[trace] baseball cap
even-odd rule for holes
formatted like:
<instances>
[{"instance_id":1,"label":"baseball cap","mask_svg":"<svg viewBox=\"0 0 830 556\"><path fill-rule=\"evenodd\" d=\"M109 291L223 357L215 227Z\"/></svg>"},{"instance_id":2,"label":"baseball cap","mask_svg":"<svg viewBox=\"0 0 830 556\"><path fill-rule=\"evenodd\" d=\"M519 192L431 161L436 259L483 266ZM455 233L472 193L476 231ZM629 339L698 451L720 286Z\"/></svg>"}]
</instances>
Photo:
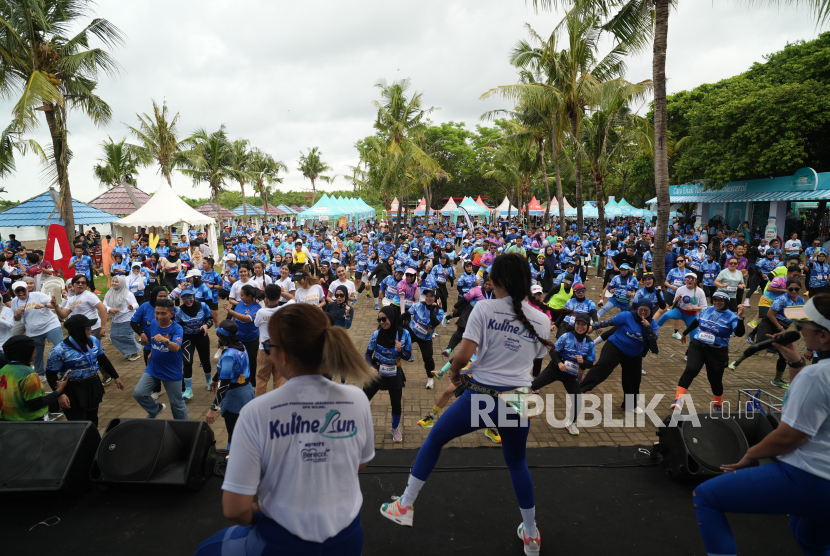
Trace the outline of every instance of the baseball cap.
<instances>
[{"instance_id":1,"label":"baseball cap","mask_svg":"<svg viewBox=\"0 0 830 556\"><path fill-rule=\"evenodd\" d=\"M181 292L181 296L183 297L188 295L196 297L195 296L196 291L192 288L186 288Z\"/></svg>"},{"instance_id":2,"label":"baseball cap","mask_svg":"<svg viewBox=\"0 0 830 556\"><path fill-rule=\"evenodd\" d=\"M566 274L563 279L563 283L573 284L574 278L573 274Z\"/></svg>"},{"instance_id":3,"label":"baseball cap","mask_svg":"<svg viewBox=\"0 0 830 556\"><path fill-rule=\"evenodd\" d=\"M587 324L590 325L591 321L590 315L586 313L577 313L574 317L575 322L582 322Z\"/></svg>"},{"instance_id":4,"label":"baseball cap","mask_svg":"<svg viewBox=\"0 0 830 556\"><path fill-rule=\"evenodd\" d=\"M630 266L626 263L624 263L618 268L621 270L623 269L630 270Z\"/></svg>"},{"instance_id":5,"label":"baseball cap","mask_svg":"<svg viewBox=\"0 0 830 556\"><path fill-rule=\"evenodd\" d=\"M726 300L728 302L730 298L729 297L725 292L721 292L719 291L712 294L712 299L718 298L722 298Z\"/></svg>"},{"instance_id":6,"label":"baseball cap","mask_svg":"<svg viewBox=\"0 0 830 556\"><path fill-rule=\"evenodd\" d=\"M301 280L309 275L308 274L307 272L301 270L294 273L294 280L297 281Z\"/></svg>"},{"instance_id":7,"label":"baseball cap","mask_svg":"<svg viewBox=\"0 0 830 556\"><path fill-rule=\"evenodd\" d=\"M396 274L398 272L404 273L405 269L402 267L396 267L395 270Z\"/></svg>"},{"instance_id":8,"label":"baseball cap","mask_svg":"<svg viewBox=\"0 0 830 556\"><path fill-rule=\"evenodd\" d=\"M23 287L21 288L27 289L27 285L25 281L20 280L13 283L11 288L11 292L13 292L17 289Z\"/></svg>"},{"instance_id":9,"label":"baseball cap","mask_svg":"<svg viewBox=\"0 0 830 556\"><path fill-rule=\"evenodd\" d=\"M197 269L193 269L189 270L186 275L186 278L195 277L201 277L201 271Z\"/></svg>"},{"instance_id":10,"label":"baseball cap","mask_svg":"<svg viewBox=\"0 0 830 556\"><path fill-rule=\"evenodd\" d=\"M578 283L573 286L574 291L580 290L584 290L586 289L585 285L581 283Z\"/></svg>"},{"instance_id":11,"label":"baseball cap","mask_svg":"<svg viewBox=\"0 0 830 556\"><path fill-rule=\"evenodd\" d=\"M225 255L222 260L225 261L236 261L237 258L235 254L230 253L230 254Z\"/></svg>"},{"instance_id":12,"label":"baseball cap","mask_svg":"<svg viewBox=\"0 0 830 556\"><path fill-rule=\"evenodd\" d=\"M541 293L542 293L543 290L541 286L541 285L536 284L538 285L532 285L530 290L532 294Z\"/></svg>"},{"instance_id":13,"label":"baseball cap","mask_svg":"<svg viewBox=\"0 0 830 556\"><path fill-rule=\"evenodd\" d=\"M417 271L413 268L412 269L411 267L406 269L405 274L408 274L417 275Z\"/></svg>"}]
</instances>

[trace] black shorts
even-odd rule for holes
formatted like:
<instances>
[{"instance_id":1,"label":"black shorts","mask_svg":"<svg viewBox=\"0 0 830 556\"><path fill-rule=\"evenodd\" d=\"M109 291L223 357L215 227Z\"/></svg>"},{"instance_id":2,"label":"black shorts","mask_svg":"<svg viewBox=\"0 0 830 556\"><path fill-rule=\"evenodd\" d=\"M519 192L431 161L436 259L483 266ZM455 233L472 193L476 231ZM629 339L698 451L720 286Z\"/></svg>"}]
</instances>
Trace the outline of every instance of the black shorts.
<instances>
[{"instance_id":1,"label":"black shorts","mask_svg":"<svg viewBox=\"0 0 830 556\"><path fill-rule=\"evenodd\" d=\"M229 297L230 292L227 290L223 288L224 289L220 290L218 295L219 299L228 299Z\"/></svg>"},{"instance_id":2,"label":"black shorts","mask_svg":"<svg viewBox=\"0 0 830 556\"><path fill-rule=\"evenodd\" d=\"M211 300L207 300L203 302L213 311L218 311L218 302L213 301Z\"/></svg>"}]
</instances>

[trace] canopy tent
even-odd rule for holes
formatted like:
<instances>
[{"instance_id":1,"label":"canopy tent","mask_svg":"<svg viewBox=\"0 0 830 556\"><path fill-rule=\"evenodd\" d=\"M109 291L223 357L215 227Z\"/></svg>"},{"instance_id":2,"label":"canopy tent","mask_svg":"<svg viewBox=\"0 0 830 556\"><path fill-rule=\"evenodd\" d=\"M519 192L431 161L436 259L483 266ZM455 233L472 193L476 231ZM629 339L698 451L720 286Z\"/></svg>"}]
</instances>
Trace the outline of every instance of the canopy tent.
<instances>
[{"instance_id":1,"label":"canopy tent","mask_svg":"<svg viewBox=\"0 0 830 556\"><path fill-rule=\"evenodd\" d=\"M550 212L554 214L558 214L559 208L558 201L555 196L551 201L550 208ZM573 207L569 205L567 199L563 195L563 199L565 210L573 209Z\"/></svg>"},{"instance_id":2,"label":"canopy tent","mask_svg":"<svg viewBox=\"0 0 830 556\"><path fill-rule=\"evenodd\" d=\"M426 212L426 201L424 196L422 198L418 205L415 209L413 213L417 216L424 216ZM430 214L434 213L436 209L429 209Z\"/></svg>"},{"instance_id":3,"label":"canopy tent","mask_svg":"<svg viewBox=\"0 0 830 556\"><path fill-rule=\"evenodd\" d=\"M132 214L115 222L113 226L118 236L131 237L135 230L142 227L153 228L164 228L181 223L185 223L180 233L185 234L188 226L207 228L207 234L208 244L215 256L219 256L217 241L216 220L192 208L173 192L173 188L165 183L160 186L148 202Z\"/></svg>"},{"instance_id":4,"label":"canopy tent","mask_svg":"<svg viewBox=\"0 0 830 556\"><path fill-rule=\"evenodd\" d=\"M466 197L459 206L465 209L471 217L472 216L485 217L489 224L490 218L490 213L489 209L483 208L476 203L471 197Z\"/></svg>"},{"instance_id":5,"label":"canopy tent","mask_svg":"<svg viewBox=\"0 0 830 556\"><path fill-rule=\"evenodd\" d=\"M544 216L545 209L538 201L534 195L531 200L528 204L528 210L531 216Z\"/></svg>"},{"instance_id":6,"label":"canopy tent","mask_svg":"<svg viewBox=\"0 0 830 556\"><path fill-rule=\"evenodd\" d=\"M322 205L319 203L314 206L300 213L297 217L299 221L310 220L323 220L336 219L346 215L346 213L341 209L335 207Z\"/></svg>"},{"instance_id":7,"label":"canopy tent","mask_svg":"<svg viewBox=\"0 0 830 556\"><path fill-rule=\"evenodd\" d=\"M397 214L399 206L399 202L397 198L395 197L390 205L390 208L386 211L390 215ZM402 212L403 214L403 209Z\"/></svg>"},{"instance_id":8,"label":"canopy tent","mask_svg":"<svg viewBox=\"0 0 830 556\"><path fill-rule=\"evenodd\" d=\"M457 205L452 197L450 197L446 204L440 209L440 213L445 216L452 215L452 212L457 209Z\"/></svg>"},{"instance_id":9,"label":"canopy tent","mask_svg":"<svg viewBox=\"0 0 830 556\"><path fill-rule=\"evenodd\" d=\"M372 217L376 216L376 210L366 203L365 202L362 198L358 198L357 201L366 211L368 216L372 216Z\"/></svg>"},{"instance_id":10,"label":"canopy tent","mask_svg":"<svg viewBox=\"0 0 830 556\"><path fill-rule=\"evenodd\" d=\"M588 202L585 202L582 208L583 218L598 218L598 209L594 206ZM577 209L572 208L565 211L566 216L577 216Z\"/></svg>"},{"instance_id":11,"label":"canopy tent","mask_svg":"<svg viewBox=\"0 0 830 556\"><path fill-rule=\"evenodd\" d=\"M483 208L487 209L489 211L490 209L483 200L482 201L480 194L477 199L475 201L477 204Z\"/></svg>"},{"instance_id":12,"label":"canopy tent","mask_svg":"<svg viewBox=\"0 0 830 556\"><path fill-rule=\"evenodd\" d=\"M498 211L498 216L508 216L508 210L510 215L516 215L520 212L516 207L511 205L507 197L505 197L503 201L494 211Z\"/></svg>"},{"instance_id":13,"label":"canopy tent","mask_svg":"<svg viewBox=\"0 0 830 556\"><path fill-rule=\"evenodd\" d=\"M606 209L610 208L614 208L618 206L618 202L614 199L612 199L605 204Z\"/></svg>"}]
</instances>

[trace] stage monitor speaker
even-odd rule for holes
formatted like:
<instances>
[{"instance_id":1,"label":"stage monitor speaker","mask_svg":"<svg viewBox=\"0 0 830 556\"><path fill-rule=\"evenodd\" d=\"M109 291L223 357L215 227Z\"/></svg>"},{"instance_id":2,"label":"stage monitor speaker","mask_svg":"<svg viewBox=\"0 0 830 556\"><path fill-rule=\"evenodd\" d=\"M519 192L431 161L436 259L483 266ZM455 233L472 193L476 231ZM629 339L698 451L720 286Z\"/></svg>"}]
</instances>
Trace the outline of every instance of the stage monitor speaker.
<instances>
[{"instance_id":1,"label":"stage monitor speaker","mask_svg":"<svg viewBox=\"0 0 830 556\"><path fill-rule=\"evenodd\" d=\"M73 493L83 492L91 487L89 472L101 437L93 424L88 421L62 422L18 422L8 421L0 425L0 493L46 492Z\"/></svg>"},{"instance_id":2,"label":"stage monitor speaker","mask_svg":"<svg viewBox=\"0 0 830 556\"><path fill-rule=\"evenodd\" d=\"M664 427L657 430L659 442L655 447L662 458L662 464L667 473L675 479L721 475L720 465L738 462L749 448L747 439L740 425L734 419L706 413L697 413L700 426L696 427L692 421L679 421L673 426L669 426L673 415L667 416L663 421Z\"/></svg>"},{"instance_id":3,"label":"stage monitor speaker","mask_svg":"<svg viewBox=\"0 0 830 556\"><path fill-rule=\"evenodd\" d=\"M144 419L113 419L107 426L104 436L99 445L91 473L92 480L101 484L132 484L182 487L196 490L201 487L213 473L216 455L214 433L204 421Z\"/></svg>"}]
</instances>

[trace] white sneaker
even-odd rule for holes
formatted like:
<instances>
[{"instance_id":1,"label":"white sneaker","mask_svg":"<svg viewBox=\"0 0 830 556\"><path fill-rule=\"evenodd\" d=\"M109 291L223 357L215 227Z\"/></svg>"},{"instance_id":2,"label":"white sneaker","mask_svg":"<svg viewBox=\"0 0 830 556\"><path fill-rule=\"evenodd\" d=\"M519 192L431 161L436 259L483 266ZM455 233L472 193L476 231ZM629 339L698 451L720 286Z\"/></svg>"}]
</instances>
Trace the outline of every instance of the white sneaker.
<instances>
[{"instance_id":1,"label":"white sneaker","mask_svg":"<svg viewBox=\"0 0 830 556\"><path fill-rule=\"evenodd\" d=\"M426 384L426 389L433 389L434 385L434 380L433 378L429 378Z\"/></svg>"},{"instance_id":2,"label":"white sneaker","mask_svg":"<svg viewBox=\"0 0 830 556\"><path fill-rule=\"evenodd\" d=\"M446 313L443 318L442 316L441 324L445 329L446 327Z\"/></svg>"},{"instance_id":3,"label":"white sneaker","mask_svg":"<svg viewBox=\"0 0 830 556\"><path fill-rule=\"evenodd\" d=\"M161 396L161 392L152 392L151 395L152 399L156 400Z\"/></svg>"},{"instance_id":4,"label":"white sneaker","mask_svg":"<svg viewBox=\"0 0 830 556\"><path fill-rule=\"evenodd\" d=\"M748 307L752 306L751 305L749 299L745 299L743 303L743 306Z\"/></svg>"},{"instance_id":5,"label":"white sneaker","mask_svg":"<svg viewBox=\"0 0 830 556\"><path fill-rule=\"evenodd\" d=\"M672 334L672 338L679 340L683 339L682 338L681 334L679 332L675 332Z\"/></svg>"},{"instance_id":6,"label":"white sneaker","mask_svg":"<svg viewBox=\"0 0 830 556\"><path fill-rule=\"evenodd\" d=\"M569 421L569 422L566 423L566 430L573 436L577 436L579 435L579 431L575 423Z\"/></svg>"},{"instance_id":7,"label":"white sneaker","mask_svg":"<svg viewBox=\"0 0 830 556\"><path fill-rule=\"evenodd\" d=\"M390 431L392 432L392 437L394 442L402 442L402 433L400 425L396 428L394 428Z\"/></svg>"},{"instance_id":8,"label":"white sneaker","mask_svg":"<svg viewBox=\"0 0 830 556\"><path fill-rule=\"evenodd\" d=\"M645 370L641 369L641 374L642 376L646 376L647 374Z\"/></svg>"},{"instance_id":9,"label":"white sneaker","mask_svg":"<svg viewBox=\"0 0 830 556\"><path fill-rule=\"evenodd\" d=\"M522 522L517 531L519 538L522 540L524 548L524 554L527 556L536 556L540 553L541 543L541 536L537 526L537 537L533 538L527 537L524 533L524 525Z\"/></svg>"},{"instance_id":10,"label":"white sneaker","mask_svg":"<svg viewBox=\"0 0 830 556\"><path fill-rule=\"evenodd\" d=\"M161 408L158 412L153 418L157 418L161 413L163 413L167 406L165 406L167 405L162 403L161 405L160 403Z\"/></svg>"},{"instance_id":11,"label":"white sneaker","mask_svg":"<svg viewBox=\"0 0 830 556\"><path fill-rule=\"evenodd\" d=\"M639 415L644 413L644 411L641 407L637 406L634 410L634 413Z\"/></svg>"}]
</instances>

